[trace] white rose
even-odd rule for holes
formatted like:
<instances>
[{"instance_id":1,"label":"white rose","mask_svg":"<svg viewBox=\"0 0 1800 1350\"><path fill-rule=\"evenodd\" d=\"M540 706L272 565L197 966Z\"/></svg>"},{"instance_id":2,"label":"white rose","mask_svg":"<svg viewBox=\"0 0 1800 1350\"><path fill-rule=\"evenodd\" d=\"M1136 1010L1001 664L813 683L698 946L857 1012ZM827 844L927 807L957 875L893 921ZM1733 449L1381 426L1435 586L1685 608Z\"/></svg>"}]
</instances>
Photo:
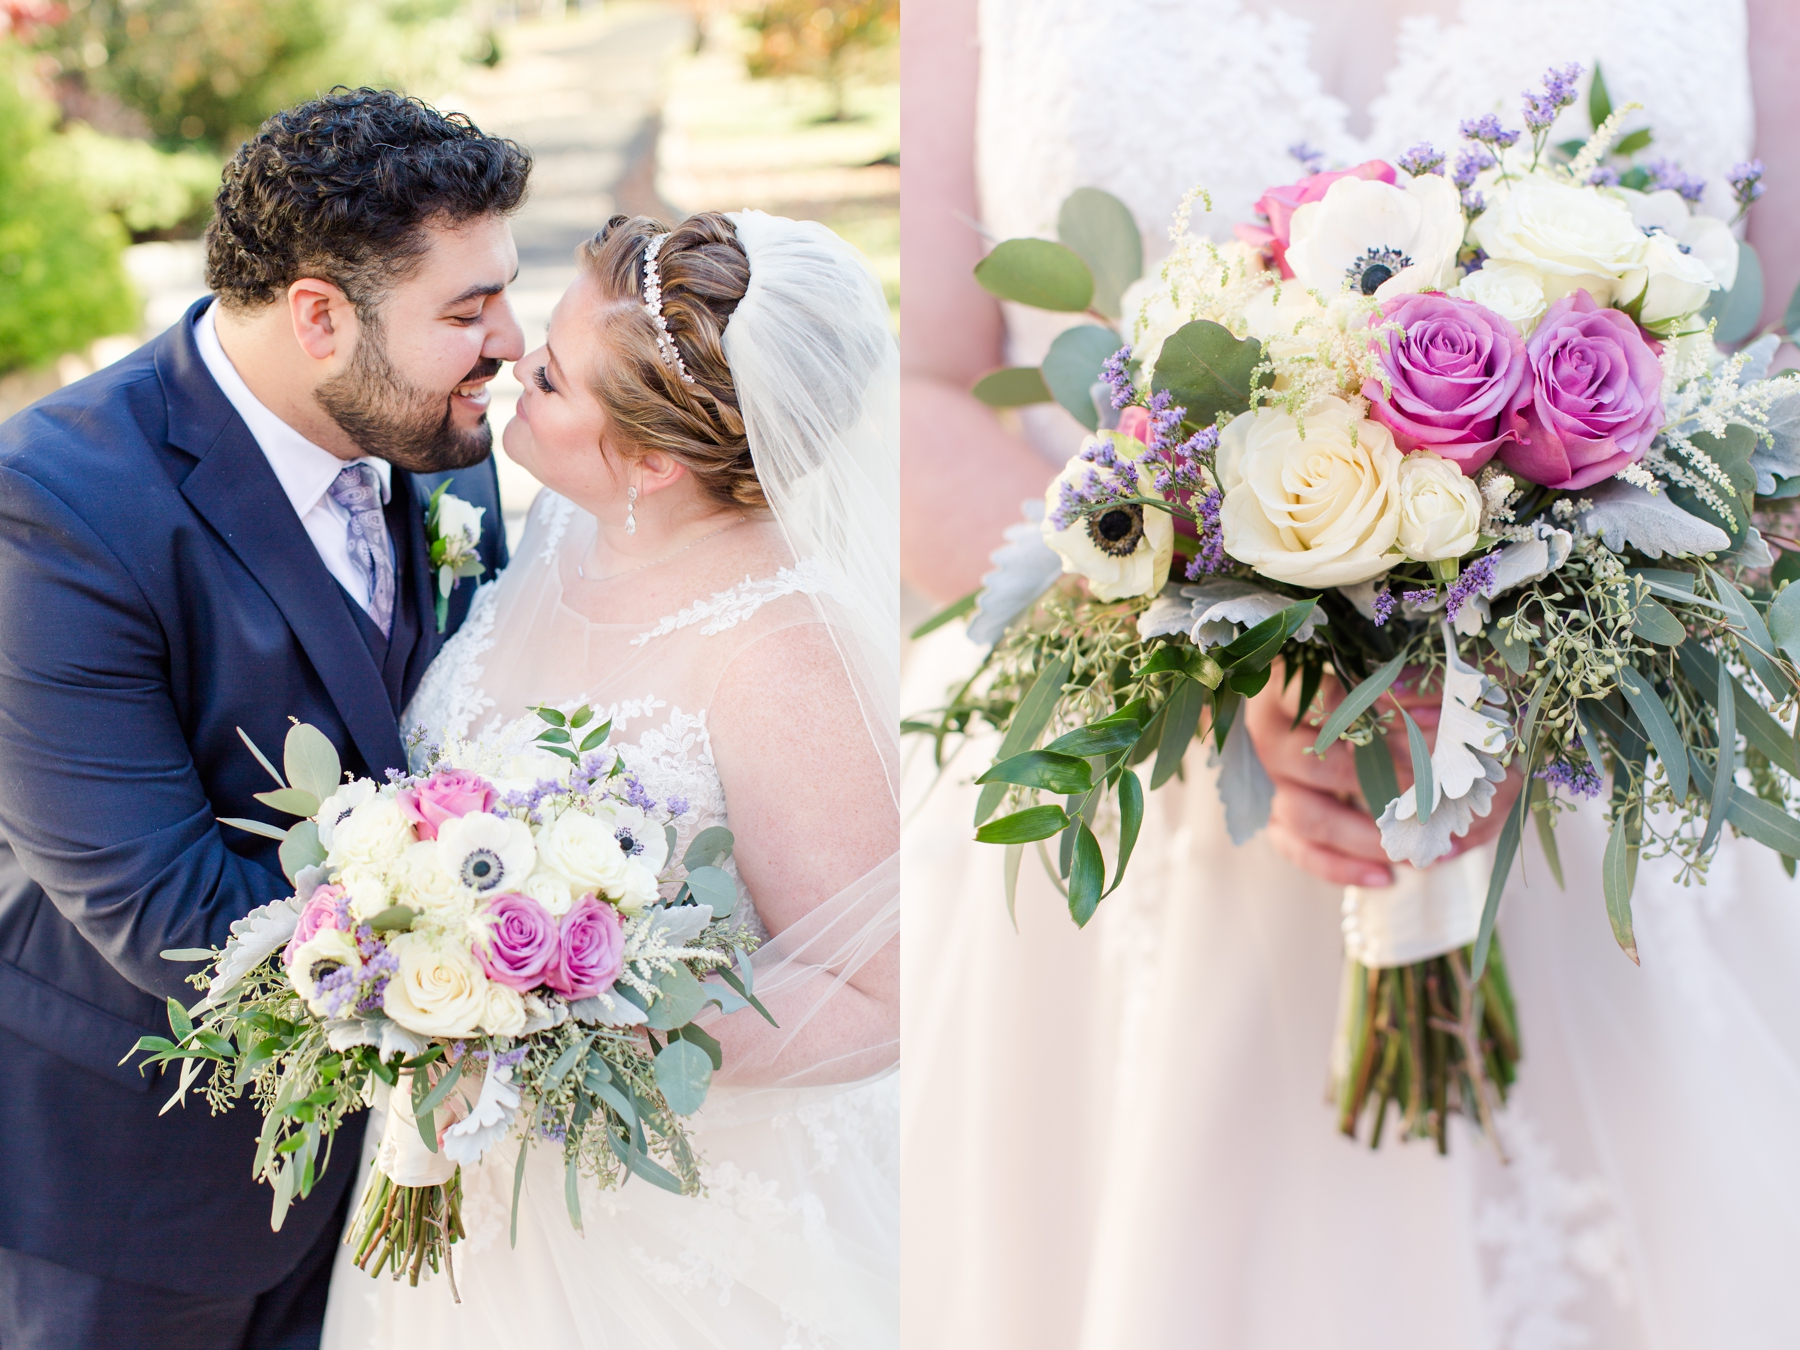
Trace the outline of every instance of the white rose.
<instances>
[{"instance_id":1,"label":"white rose","mask_svg":"<svg viewBox=\"0 0 1800 1350\"><path fill-rule=\"evenodd\" d=\"M319 993L318 984L327 975L343 967L360 968L361 962L354 938L351 934L335 929L320 929L305 943L296 949L293 960L287 966L289 981L297 992L319 1016L331 1016L336 1010L324 1009L313 1004Z\"/></svg>"},{"instance_id":2,"label":"white rose","mask_svg":"<svg viewBox=\"0 0 1800 1350\"><path fill-rule=\"evenodd\" d=\"M436 844L439 867L461 886L478 894L516 890L530 875L537 855L530 827L514 818L476 812L441 823Z\"/></svg>"},{"instance_id":3,"label":"white rose","mask_svg":"<svg viewBox=\"0 0 1800 1350\"><path fill-rule=\"evenodd\" d=\"M626 857L614 833L605 823L588 814L573 810L562 813L551 825L541 828L537 837L538 850L546 868L566 878L579 893L593 891L616 897L622 891L626 874Z\"/></svg>"},{"instance_id":4,"label":"white rose","mask_svg":"<svg viewBox=\"0 0 1800 1350\"><path fill-rule=\"evenodd\" d=\"M356 866L384 867L398 861L406 848L417 840L412 824L397 801L391 797L377 795L357 806L336 823L328 853L328 863L337 868Z\"/></svg>"},{"instance_id":5,"label":"white rose","mask_svg":"<svg viewBox=\"0 0 1800 1350\"><path fill-rule=\"evenodd\" d=\"M1711 270L1674 237L1658 230L1646 239L1645 259L1648 276L1638 316L1639 322L1646 327L1658 326L1694 313L1706 305L1716 284Z\"/></svg>"},{"instance_id":6,"label":"white rose","mask_svg":"<svg viewBox=\"0 0 1800 1350\"><path fill-rule=\"evenodd\" d=\"M528 1016L523 998L517 991L496 982L489 981L486 990L484 1007L480 1019L481 1030L491 1036L517 1036L523 1032Z\"/></svg>"},{"instance_id":7,"label":"white rose","mask_svg":"<svg viewBox=\"0 0 1800 1350\"><path fill-rule=\"evenodd\" d=\"M455 540L460 536L465 542L465 547L473 547L479 539L482 518L486 508L477 507L447 492L439 501L437 517L439 537L446 540Z\"/></svg>"},{"instance_id":8,"label":"white rose","mask_svg":"<svg viewBox=\"0 0 1800 1350\"><path fill-rule=\"evenodd\" d=\"M1095 599L1113 601L1157 593L1166 581L1173 554L1174 524L1169 511L1137 504L1118 506L1072 519L1065 529L1058 530L1053 522L1059 511L1063 484L1084 491L1092 476L1104 484L1112 480L1112 472L1076 455L1046 490L1045 541L1063 558L1063 572L1084 576ZM1121 457L1135 461L1143 456L1147 447L1130 437L1102 431ZM1148 471L1140 473L1136 496L1161 500ZM1089 437L1082 449L1094 447L1101 438Z\"/></svg>"},{"instance_id":9,"label":"white rose","mask_svg":"<svg viewBox=\"0 0 1800 1350\"><path fill-rule=\"evenodd\" d=\"M442 910L457 903L461 897L458 882L442 867L442 855L436 841L421 841L409 847L403 860L405 892L401 900L412 908L426 910Z\"/></svg>"},{"instance_id":10,"label":"white rose","mask_svg":"<svg viewBox=\"0 0 1800 1350\"><path fill-rule=\"evenodd\" d=\"M560 917L572 908L576 898L574 887L566 878L540 867L530 875L521 889L521 893L534 900L552 917Z\"/></svg>"},{"instance_id":11,"label":"white rose","mask_svg":"<svg viewBox=\"0 0 1800 1350\"><path fill-rule=\"evenodd\" d=\"M336 824L357 807L368 801L375 795L378 786L369 779L359 779L344 785L324 800L314 818L318 828L321 844L329 850L332 846Z\"/></svg>"},{"instance_id":12,"label":"white rose","mask_svg":"<svg viewBox=\"0 0 1800 1350\"><path fill-rule=\"evenodd\" d=\"M627 864L624 883L616 899L619 912L628 915L634 915L656 902L659 896L655 874L634 861Z\"/></svg>"},{"instance_id":13,"label":"white rose","mask_svg":"<svg viewBox=\"0 0 1800 1350\"><path fill-rule=\"evenodd\" d=\"M1470 237L1494 261L1523 263L1541 274L1546 301L1551 304L1577 289L1588 290L1600 304L1631 301L1644 286L1643 260L1646 240L1626 205L1613 195L1535 175L1516 182L1508 193L1494 201L1470 226Z\"/></svg>"},{"instance_id":14,"label":"white rose","mask_svg":"<svg viewBox=\"0 0 1800 1350\"><path fill-rule=\"evenodd\" d=\"M1292 216L1286 259L1302 286L1332 297L1348 285L1354 292L1386 299L1399 294L1442 289L1451 284L1464 233L1464 217L1457 189L1442 176L1422 175L1401 186L1353 177L1335 181L1320 201L1300 206Z\"/></svg>"},{"instance_id":15,"label":"white rose","mask_svg":"<svg viewBox=\"0 0 1800 1350\"><path fill-rule=\"evenodd\" d=\"M1240 415L1222 430L1217 453L1220 485L1225 494L1221 512L1224 548L1234 558L1276 580L1312 587L1341 586L1372 578L1403 559L1396 546L1400 518L1396 482L1402 456L1385 426L1355 416L1348 402L1327 396L1307 410L1302 427L1283 409L1264 408Z\"/></svg>"},{"instance_id":16,"label":"white rose","mask_svg":"<svg viewBox=\"0 0 1800 1350\"><path fill-rule=\"evenodd\" d=\"M1520 263L1491 262L1465 276L1448 294L1481 305L1511 322L1522 335L1529 335L1547 308L1542 277L1535 269Z\"/></svg>"},{"instance_id":17,"label":"white rose","mask_svg":"<svg viewBox=\"0 0 1800 1350\"><path fill-rule=\"evenodd\" d=\"M355 864L342 869L334 880L346 890L351 915L360 922L366 921L394 904L388 878L379 870L369 865Z\"/></svg>"},{"instance_id":18,"label":"white rose","mask_svg":"<svg viewBox=\"0 0 1800 1350\"><path fill-rule=\"evenodd\" d=\"M387 1015L407 1029L428 1037L467 1038L476 1035L488 1006L487 981L464 946L411 931L395 936L389 945L399 964L385 987L383 1005Z\"/></svg>"},{"instance_id":19,"label":"white rose","mask_svg":"<svg viewBox=\"0 0 1800 1350\"><path fill-rule=\"evenodd\" d=\"M1428 450L1418 450L1402 457L1397 486L1400 508L1398 543L1407 556L1421 563L1461 557L1475 546L1480 533L1482 499L1476 483L1462 473L1458 466Z\"/></svg>"},{"instance_id":20,"label":"white rose","mask_svg":"<svg viewBox=\"0 0 1800 1350\"><path fill-rule=\"evenodd\" d=\"M1739 254L1736 240L1727 223L1714 217L1693 213L1680 194L1669 188L1647 193L1618 188L1611 191L1624 201L1640 229L1647 232L1660 230L1671 236L1706 267L1719 288L1729 290L1735 284Z\"/></svg>"}]
</instances>

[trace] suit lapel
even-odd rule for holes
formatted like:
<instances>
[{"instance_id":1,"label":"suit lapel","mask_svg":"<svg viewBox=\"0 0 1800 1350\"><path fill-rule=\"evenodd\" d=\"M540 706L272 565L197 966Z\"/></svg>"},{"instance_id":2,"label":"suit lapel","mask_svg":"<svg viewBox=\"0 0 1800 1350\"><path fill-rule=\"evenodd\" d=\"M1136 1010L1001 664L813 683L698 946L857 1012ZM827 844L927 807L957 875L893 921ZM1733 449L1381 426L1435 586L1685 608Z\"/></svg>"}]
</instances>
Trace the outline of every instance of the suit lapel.
<instances>
[{"instance_id":1,"label":"suit lapel","mask_svg":"<svg viewBox=\"0 0 1800 1350\"><path fill-rule=\"evenodd\" d=\"M321 679L370 771L405 766L406 760L382 675L327 571L257 443L203 366L192 335L192 319L207 300L190 310L155 359L169 409L170 441L199 459L180 486L183 495L214 530L279 609Z\"/></svg>"}]
</instances>

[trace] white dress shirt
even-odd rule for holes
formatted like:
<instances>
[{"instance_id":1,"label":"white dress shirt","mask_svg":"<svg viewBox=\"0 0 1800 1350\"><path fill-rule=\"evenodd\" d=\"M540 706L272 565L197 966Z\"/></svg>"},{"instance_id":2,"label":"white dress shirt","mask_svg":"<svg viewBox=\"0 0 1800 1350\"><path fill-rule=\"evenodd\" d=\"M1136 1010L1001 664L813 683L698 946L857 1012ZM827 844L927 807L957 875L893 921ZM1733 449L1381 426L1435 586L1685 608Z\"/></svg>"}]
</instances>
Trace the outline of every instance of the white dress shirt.
<instances>
[{"instance_id":1,"label":"white dress shirt","mask_svg":"<svg viewBox=\"0 0 1800 1350\"><path fill-rule=\"evenodd\" d=\"M306 439L261 403L241 378L224 350L216 332L216 302L206 308L195 322L195 336L200 356L218 386L246 424L266 458L325 566L366 613L371 599L371 580L366 570L351 559L348 546L349 513L329 497L328 489L348 462L366 462L376 470L384 505L391 497L391 466L387 461L366 456L357 461L346 461Z\"/></svg>"}]
</instances>

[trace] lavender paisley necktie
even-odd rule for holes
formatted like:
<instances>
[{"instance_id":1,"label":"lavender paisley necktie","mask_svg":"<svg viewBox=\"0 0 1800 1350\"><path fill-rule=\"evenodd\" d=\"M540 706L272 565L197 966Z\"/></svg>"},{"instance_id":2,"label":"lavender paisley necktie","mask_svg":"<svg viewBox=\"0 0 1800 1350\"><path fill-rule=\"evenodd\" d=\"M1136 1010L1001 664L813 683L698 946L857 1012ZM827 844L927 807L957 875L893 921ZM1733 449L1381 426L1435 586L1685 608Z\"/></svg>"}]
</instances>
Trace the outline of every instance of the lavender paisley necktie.
<instances>
[{"instance_id":1,"label":"lavender paisley necktie","mask_svg":"<svg viewBox=\"0 0 1800 1350\"><path fill-rule=\"evenodd\" d=\"M369 586L367 611L385 636L391 635L396 589L395 576L377 473L368 463L357 462L346 465L333 481L327 495L348 513L347 540L350 560L368 576Z\"/></svg>"}]
</instances>

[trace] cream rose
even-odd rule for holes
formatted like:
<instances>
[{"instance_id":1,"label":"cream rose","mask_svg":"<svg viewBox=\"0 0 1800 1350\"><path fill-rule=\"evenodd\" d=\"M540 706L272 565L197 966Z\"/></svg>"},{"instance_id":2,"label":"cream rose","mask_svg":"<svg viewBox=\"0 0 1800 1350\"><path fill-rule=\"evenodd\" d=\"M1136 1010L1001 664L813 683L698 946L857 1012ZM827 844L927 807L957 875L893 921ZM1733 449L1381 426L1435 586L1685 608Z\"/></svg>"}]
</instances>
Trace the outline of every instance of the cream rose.
<instances>
[{"instance_id":1,"label":"cream rose","mask_svg":"<svg viewBox=\"0 0 1800 1350\"><path fill-rule=\"evenodd\" d=\"M473 547L479 540L481 524L486 509L475 506L447 492L438 502L437 524L439 536L445 540L462 539L467 547Z\"/></svg>"},{"instance_id":2,"label":"cream rose","mask_svg":"<svg viewBox=\"0 0 1800 1350\"><path fill-rule=\"evenodd\" d=\"M1695 313L1706 305L1716 285L1711 269L1672 235L1657 230L1646 239L1645 258L1648 278L1638 313L1639 322L1646 327L1656 327Z\"/></svg>"},{"instance_id":3,"label":"cream rose","mask_svg":"<svg viewBox=\"0 0 1800 1350\"><path fill-rule=\"evenodd\" d=\"M1470 227L1470 236L1492 261L1521 263L1541 274L1546 302L1553 303L1576 289L1587 290L1602 305L1631 302L1644 287L1645 238L1627 206L1615 196L1535 175L1516 182L1506 194L1493 201Z\"/></svg>"},{"instance_id":4,"label":"cream rose","mask_svg":"<svg viewBox=\"0 0 1800 1350\"><path fill-rule=\"evenodd\" d=\"M398 802L391 797L378 795L357 806L335 824L327 857L333 867L361 865L385 866L397 861L408 846L417 841L412 825Z\"/></svg>"},{"instance_id":5,"label":"cream rose","mask_svg":"<svg viewBox=\"0 0 1800 1350\"><path fill-rule=\"evenodd\" d=\"M1464 277L1448 294L1481 305L1511 322L1524 337L1529 335L1547 308L1542 277L1534 268L1518 263L1489 263Z\"/></svg>"},{"instance_id":6,"label":"cream rose","mask_svg":"<svg viewBox=\"0 0 1800 1350\"><path fill-rule=\"evenodd\" d=\"M1084 457L1098 446L1100 438L1090 437L1046 491L1045 541L1063 560L1063 572L1084 576L1095 599L1109 602L1157 593L1166 581L1173 556L1174 523L1169 511L1139 504L1122 505L1070 518L1062 529L1057 528L1065 487L1078 493L1090 490L1091 482L1109 483L1114 472ZM1147 450L1136 438L1103 431L1099 436L1110 441L1115 454L1137 462ZM1136 496L1161 500L1147 472L1139 474Z\"/></svg>"},{"instance_id":7,"label":"cream rose","mask_svg":"<svg viewBox=\"0 0 1800 1350\"><path fill-rule=\"evenodd\" d=\"M423 933L413 932L397 935L389 945L399 964L385 987L383 1006L389 1017L407 1029L426 1036L466 1038L476 1034L488 1009L488 982L466 950Z\"/></svg>"},{"instance_id":8,"label":"cream rose","mask_svg":"<svg viewBox=\"0 0 1800 1350\"><path fill-rule=\"evenodd\" d=\"M405 902L411 906L428 910L443 910L461 901L464 895L453 877L442 868L440 852L435 841L419 841L408 848L402 860L406 885Z\"/></svg>"},{"instance_id":9,"label":"cream rose","mask_svg":"<svg viewBox=\"0 0 1800 1350\"><path fill-rule=\"evenodd\" d=\"M336 875L336 881L346 892L352 916L360 922L367 920L393 905L392 890L385 875L374 867L359 864L346 867Z\"/></svg>"},{"instance_id":10,"label":"cream rose","mask_svg":"<svg viewBox=\"0 0 1800 1350\"><path fill-rule=\"evenodd\" d=\"M634 915L655 902L659 895L655 874L642 864L632 861L627 864L625 879L619 895L615 897L621 914Z\"/></svg>"},{"instance_id":11,"label":"cream rose","mask_svg":"<svg viewBox=\"0 0 1800 1350\"><path fill-rule=\"evenodd\" d=\"M568 880L576 892L596 891L614 898L622 892L626 878L626 857L612 830L599 820L577 811L567 811L537 833L538 856L546 868Z\"/></svg>"},{"instance_id":12,"label":"cream rose","mask_svg":"<svg viewBox=\"0 0 1800 1350\"><path fill-rule=\"evenodd\" d=\"M1455 464L1425 449L1404 455L1399 469L1397 491L1400 505L1398 543L1409 558L1423 562L1460 558L1474 547L1480 533L1482 502L1477 484Z\"/></svg>"},{"instance_id":13,"label":"cream rose","mask_svg":"<svg viewBox=\"0 0 1800 1350\"><path fill-rule=\"evenodd\" d=\"M572 907L576 898L573 886L567 879L552 872L539 868L526 881L520 889L523 894L536 901L551 917L560 917Z\"/></svg>"},{"instance_id":14,"label":"cream rose","mask_svg":"<svg viewBox=\"0 0 1800 1350\"><path fill-rule=\"evenodd\" d=\"M497 982L489 981L486 986L484 1006L480 1018L480 1029L488 1035L499 1036L516 1036L523 1032L527 1018L525 1003L520 993Z\"/></svg>"},{"instance_id":15,"label":"cream rose","mask_svg":"<svg viewBox=\"0 0 1800 1350\"><path fill-rule=\"evenodd\" d=\"M1376 576L1403 559L1398 549L1399 509L1396 484L1402 456L1386 426L1356 416L1346 401L1326 396L1307 410L1301 424L1282 409L1264 408L1237 416L1221 433L1216 460L1224 496L1221 517L1225 550L1233 557L1275 580L1319 588L1346 585Z\"/></svg>"}]
</instances>

